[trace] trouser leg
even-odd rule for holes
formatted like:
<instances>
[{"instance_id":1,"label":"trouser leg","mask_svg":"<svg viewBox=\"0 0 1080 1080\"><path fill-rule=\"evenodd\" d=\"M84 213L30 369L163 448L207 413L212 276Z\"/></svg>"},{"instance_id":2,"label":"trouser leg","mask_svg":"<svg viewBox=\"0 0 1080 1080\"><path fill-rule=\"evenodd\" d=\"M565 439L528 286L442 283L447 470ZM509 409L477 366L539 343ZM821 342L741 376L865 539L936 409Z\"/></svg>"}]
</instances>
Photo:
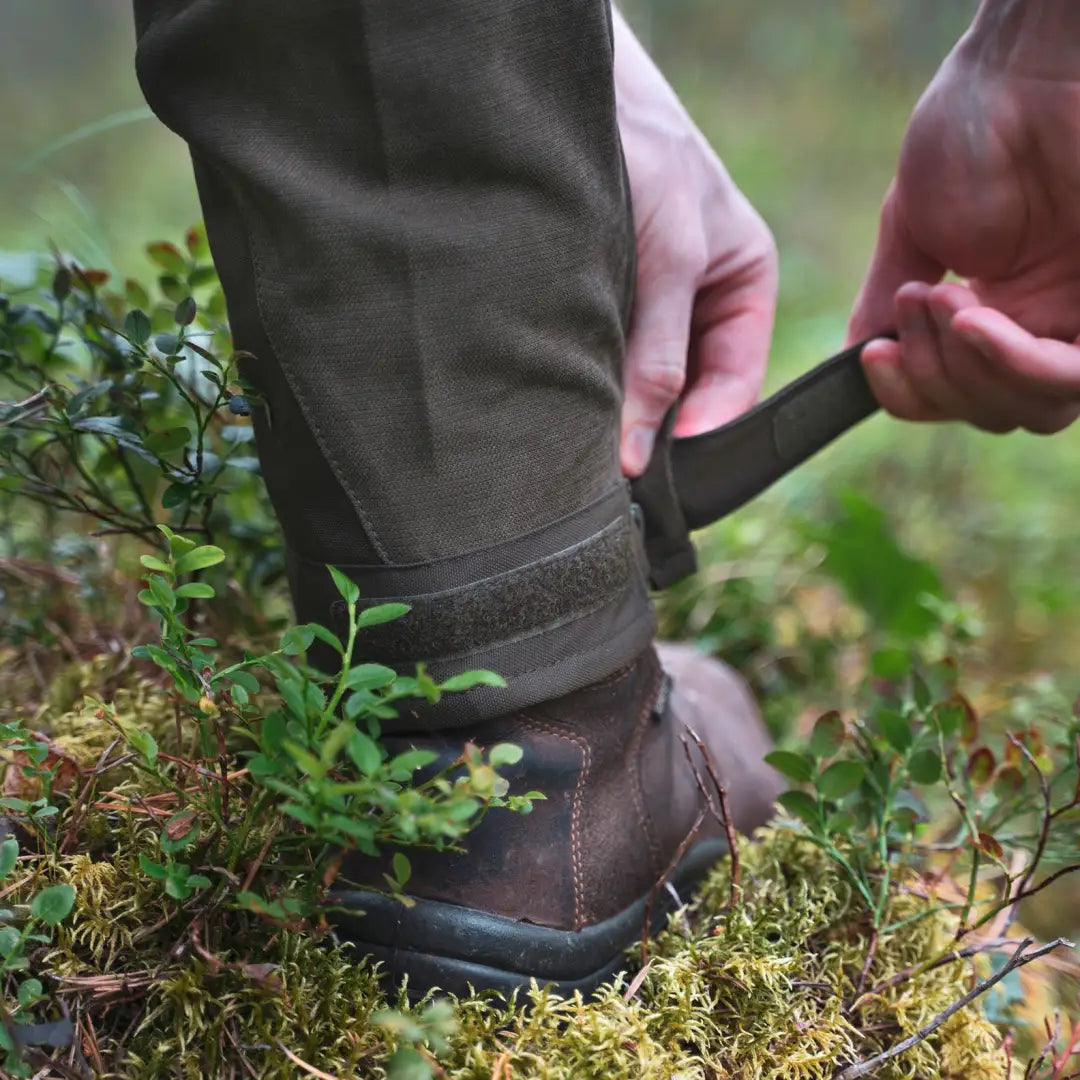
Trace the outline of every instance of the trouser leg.
<instances>
[{"instance_id":1,"label":"trouser leg","mask_svg":"<svg viewBox=\"0 0 1080 1080\"><path fill-rule=\"evenodd\" d=\"M270 3L251 0L136 0L139 80L156 114L189 142L213 251L225 289L236 345L256 356L244 371L268 402L255 421L264 474L284 532L298 617L333 624L335 595L324 564L341 565L358 583L365 602L404 598L414 608L407 618L370 632L359 644L364 657L403 665L423 659L437 677L480 665L501 672L510 686L445 698L443 722L467 723L551 698L600 679L641 653L652 633L641 548L617 458L621 360L632 289L634 237L615 118L609 0L311 0Z\"/></svg>"}]
</instances>

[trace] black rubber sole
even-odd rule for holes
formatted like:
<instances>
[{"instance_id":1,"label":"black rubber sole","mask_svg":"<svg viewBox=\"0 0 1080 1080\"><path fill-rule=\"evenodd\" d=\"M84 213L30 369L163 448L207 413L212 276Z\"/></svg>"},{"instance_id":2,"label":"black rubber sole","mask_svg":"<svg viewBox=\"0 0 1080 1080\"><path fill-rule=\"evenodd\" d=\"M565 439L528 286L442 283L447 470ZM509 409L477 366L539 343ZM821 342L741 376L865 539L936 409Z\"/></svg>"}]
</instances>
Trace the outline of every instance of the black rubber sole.
<instances>
[{"instance_id":1,"label":"black rubber sole","mask_svg":"<svg viewBox=\"0 0 1080 1080\"><path fill-rule=\"evenodd\" d=\"M390 897L366 890L340 890L330 897L335 909L330 918L339 936L354 943L358 950L378 961L388 982L397 987L406 980L410 998L419 999L432 988L459 995L492 989L504 997L528 988L533 979L567 996L577 991L588 997L627 966L626 950L641 939L649 896L643 896L611 918L579 931L562 931L517 921L455 905L417 898L411 908ZM683 903L706 872L728 852L727 843L717 838L693 846L672 875L670 884ZM662 889L654 898L650 934L661 928L676 904L670 890Z\"/></svg>"}]
</instances>

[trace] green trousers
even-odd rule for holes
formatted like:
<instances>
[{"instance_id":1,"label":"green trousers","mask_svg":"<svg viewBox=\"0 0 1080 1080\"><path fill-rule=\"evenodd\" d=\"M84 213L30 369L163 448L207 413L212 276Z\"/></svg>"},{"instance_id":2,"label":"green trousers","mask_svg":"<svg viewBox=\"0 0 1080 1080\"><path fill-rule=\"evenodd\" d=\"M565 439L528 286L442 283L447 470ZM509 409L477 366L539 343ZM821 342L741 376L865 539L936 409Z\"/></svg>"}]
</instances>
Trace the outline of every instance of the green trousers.
<instances>
[{"instance_id":1,"label":"green trousers","mask_svg":"<svg viewBox=\"0 0 1080 1080\"><path fill-rule=\"evenodd\" d=\"M343 615L325 565L341 566L359 585L364 603L403 599L413 608L407 618L366 632L357 655L405 667L421 659L437 678L482 666L503 674L508 686L448 696L435 713L440 724L464 724L543 701L599 680L637 656L653 633L642 544L618 465L620 374L634 278L633 224L615 115L609 0L135 0L140 83L156 115L187 141L237 347L254 354L245 371L267 402L255 417L262 469L283 530L298 618L334 626Z\"/></svg>"}]
</instances>

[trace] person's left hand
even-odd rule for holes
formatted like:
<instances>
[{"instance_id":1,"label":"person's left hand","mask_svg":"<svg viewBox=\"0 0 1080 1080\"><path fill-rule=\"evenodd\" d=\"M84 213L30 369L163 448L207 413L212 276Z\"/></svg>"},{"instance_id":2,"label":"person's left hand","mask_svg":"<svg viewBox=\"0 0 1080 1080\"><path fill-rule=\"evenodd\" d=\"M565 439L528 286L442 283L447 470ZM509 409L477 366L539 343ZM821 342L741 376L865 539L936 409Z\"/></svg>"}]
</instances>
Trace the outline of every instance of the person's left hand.
<instances>
[{"instance_id":1,"label":"person's left hand","mask_svg":"<svg viewBox=\"0 0 1080 1080\"><path fill-rule=\"evenodd\" d=\"M620 464L626 476L639 476L648 465L657 433L669 408L678 401L677 438L700 434L733 419L753 405L761 389L769 351L778 284L777 252L768 228L736 186L671 89L620 16L615 14L615 79L619 124L634 209L638 257L636 294L627 347Z\"/></svg>"}]
</instances>

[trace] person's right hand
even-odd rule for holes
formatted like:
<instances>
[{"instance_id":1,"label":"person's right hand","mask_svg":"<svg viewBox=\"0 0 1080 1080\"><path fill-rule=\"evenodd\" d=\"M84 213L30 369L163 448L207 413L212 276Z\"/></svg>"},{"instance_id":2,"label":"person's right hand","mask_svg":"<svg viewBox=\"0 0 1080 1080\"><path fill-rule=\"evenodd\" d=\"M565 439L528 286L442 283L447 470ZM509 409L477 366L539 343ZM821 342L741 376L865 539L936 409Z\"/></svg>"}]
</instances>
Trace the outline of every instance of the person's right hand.
<instances>
[{"instance_id":1,"label":"person's right hand","mask_svg":"<svg viewBox=\"0 0 1080 1080\"><path fill-rule=\"evenodd\" d=\"M876 341L864 350L863 363L876 397L891 414L909 420L962 419L988 431L1003 432L1020 427L1042 434L1061 430L1080 415L1080 40L1004 42L979 21L948 58L917 107L904 140L897 177L885 200L876 252L851 318L850 342L895 329L900 342ZM967 285L940 282L947 270L968 279Z\"/></svg>"}]
</instances>

